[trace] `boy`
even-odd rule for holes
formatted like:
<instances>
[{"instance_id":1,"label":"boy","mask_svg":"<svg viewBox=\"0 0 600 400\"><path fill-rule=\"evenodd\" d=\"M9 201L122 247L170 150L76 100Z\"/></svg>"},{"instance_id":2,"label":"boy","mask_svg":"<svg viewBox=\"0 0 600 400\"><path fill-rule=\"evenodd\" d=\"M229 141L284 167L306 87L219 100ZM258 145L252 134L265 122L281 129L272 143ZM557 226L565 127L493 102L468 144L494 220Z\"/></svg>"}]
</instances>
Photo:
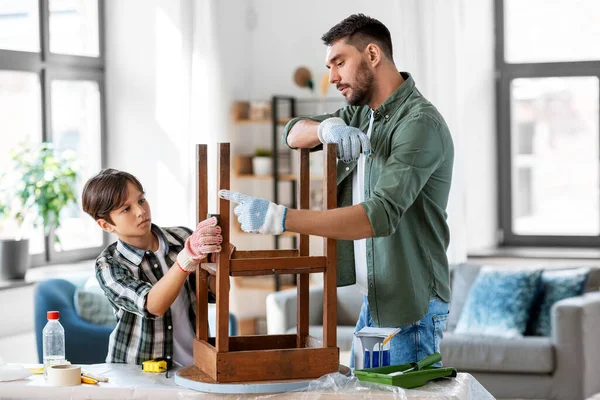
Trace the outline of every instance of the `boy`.
<instances>
[{"instance_id":1,"label":"boy","mask_svg":"<svg viewBox=\"0 0 600 400\"><path fill-rule=\"evenodd\" d=\"M107 362L137 364L160 357L181 366L193 365L193 339L195 335L195 279L188 279L199 263L205 262L208 254L221 251L222 235L214 217L200 222L193 233L185 227L162 228L152 224L150 207L144 195L144 190L140 182L130 173L107 168L86 182L82 196L83 210L91 216L104 231L116 234L118 241L107 247L96 260L96 278L116 311L117 324L110 336ZM212 276L209 280L209 294L215 292L215 282ZM210 301L214 302L214 296L210 294Z\"/></svg>"}]
</instances>

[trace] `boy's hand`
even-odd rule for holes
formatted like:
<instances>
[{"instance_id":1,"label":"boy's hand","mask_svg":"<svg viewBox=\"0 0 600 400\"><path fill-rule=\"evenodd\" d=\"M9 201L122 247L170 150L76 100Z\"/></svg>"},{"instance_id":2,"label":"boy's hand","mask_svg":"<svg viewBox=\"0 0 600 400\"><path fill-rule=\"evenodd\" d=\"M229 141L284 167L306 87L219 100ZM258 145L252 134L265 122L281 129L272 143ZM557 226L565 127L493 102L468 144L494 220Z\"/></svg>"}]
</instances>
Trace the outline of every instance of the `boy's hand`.
<instances>
[{"instance_id":1,"label":"boy's hand","mask_svg":"<svg viewBox=\"0 0 600 400\"><path fill-rule=\"evenodd\" d=\"M239 204L233 209L243 231L250 233L270 234L279 235L285 231L285 220L287 209L285 206L279 205L264 199L257 198L227 190L220 190L219 197Z\"/></svg>"},{"instance_id":2,"label":"boy's hand","mask_svg":"<svg viewBox=\"0 0 600 400\"><path fill-rule=\"evenodd\" d=\"M177 261L181 269L187 272L193 272L201 261L206 258L207 254L213 253L221 251L221 244L223 240L221 234L221 229L217 224L217 220L214 216L199 223L190 237L186 240L184 248L177 256Z\"/></svg>"},{"instance_id":3,"label":"boy's hand","mask_svg":"<svg viewBox=\"0 0 600 400\"><path fill-rule=\"evenodd\" d=\"M213 263L217 262L217 257L216 259L217 254L215 253L210 253L208 259L209 262ZM236 246L231 243L229 245L229 253L231 254L236 250Z\"/></svg>"},{"instance_id":4,"label":"boy's hand","mask_svg":"<svg viewBox=\"0 0 600 400\"><path fill-rule=\"evenodd\" d=\"M337 144L337 158L346 163L357 160L360 156L362 146L362 154L367 155L371 154L371 148L370 141L367 135L359 129L351 126L347 126L344 120L340 118L329 118L320 123L318 127L318 137L322 144Z\"/></svg>"}]
</instances>

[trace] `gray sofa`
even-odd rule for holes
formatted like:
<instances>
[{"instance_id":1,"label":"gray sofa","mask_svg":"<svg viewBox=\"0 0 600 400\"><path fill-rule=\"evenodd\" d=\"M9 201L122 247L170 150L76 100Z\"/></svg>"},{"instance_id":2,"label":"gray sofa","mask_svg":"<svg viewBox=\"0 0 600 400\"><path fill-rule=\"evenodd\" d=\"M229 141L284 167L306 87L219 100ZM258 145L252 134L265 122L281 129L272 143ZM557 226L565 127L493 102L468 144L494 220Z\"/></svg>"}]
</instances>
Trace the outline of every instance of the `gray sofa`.
<instances>
[{"instance_id":1,"label":"gray sofa","mask_svg":"<svg viewBox=\"0 0 600 400\"><path fill-rule=\"evenodd\" d=\"M527 336L516 339L504 339L453 333L464 305L467 294L481 267L473 264L463 264L452 267L452 300L447 329L441 345L441 351L445 365L455 367L460 372L470 372L495 396L501 398L579 400L600 392L600 380L597 376L600 370L600 270L592 267L584 295L563 300L554 305L552 311L552 337ZM296 289L290 289L270 294L267 298L267 326L269 334L282 333L294 333L296 329ZM362 301L362 296L354 287L338 288L338 345L342 353L350 350L354 329ZM316 337L322 337L322 287L310 287L310 334Z\"/></svg>"},{"instance_id":2,"label":"gray sofa","mask_svg":"<svg viewBox=\"0 0 600 400\"><path fill-rule=\"evenodd\" d=\"M600 270L592 267L586 286L586 292L581 296L565 299L555 303L552 309L552 335L548 337L539 337L527 336L516 339L504 339L453 333L464 305L467 294L481 267L477 265L463 264L452 268L452 301L447 330L440 346L445 365L456 367L458 371L471 373L497 398L552 399L579 400L600 392L600 380L598 376L600 361L600 291Z\"/></svg>"},{"instance_id":3,"label":"gray sofa","mask_svg":"<svg viewBox=\"0 0 600 400\"><path fill-rule=\"evenodd\" d=\"M337 291L337 343L341 353L341 360L347 363L352 343L354 330L360 311L363 299L362 294L353 287L339 287ZM266 301L267 321L267 334L296 333L296 289L294 288L268 294ZM322 338L323 310L323 286L310 286L309 291L309 335L318 338Z\"/></svg>"}]
</instances>

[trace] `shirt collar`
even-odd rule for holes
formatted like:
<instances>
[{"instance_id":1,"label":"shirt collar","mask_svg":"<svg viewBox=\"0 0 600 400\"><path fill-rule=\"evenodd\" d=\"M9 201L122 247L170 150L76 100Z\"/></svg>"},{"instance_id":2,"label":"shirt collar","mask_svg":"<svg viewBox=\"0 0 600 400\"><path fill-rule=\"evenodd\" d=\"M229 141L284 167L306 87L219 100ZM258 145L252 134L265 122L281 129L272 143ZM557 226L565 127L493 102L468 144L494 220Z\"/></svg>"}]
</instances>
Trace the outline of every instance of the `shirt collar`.
<instances>
[{"instance_id":1,"label":"shirt collar","mask_svg":"<svg viewBox=\"0 0 600 400\"><path fill-rule=\"evenodd\" d=\"M384 117L389 114L394 112L398 107L402 105L407 98L412 94L415 88L415 84L414 80L411 75L407 72L400 72L401 76L403 77L404 81L379 107L375 110L375 118L380 117Z\"/></svg>"},{"instance_id":2,"label":"shirt collar","mask_svg":"<svg viewBox=\"0 0 600 400\"><path fill-rule=\"evenodd\" d=\"M142 262L143 257L147 250L143 249L140 249L128 244L120 239L118 239L117 244L117 251L124 257L133 264L137 266ZM172 236L167 234L163 229L152 223L151 231L157 235L158 239L165 243L165 255L169 254L169 245L179 245Z\"/></svg>"}]
</instances>

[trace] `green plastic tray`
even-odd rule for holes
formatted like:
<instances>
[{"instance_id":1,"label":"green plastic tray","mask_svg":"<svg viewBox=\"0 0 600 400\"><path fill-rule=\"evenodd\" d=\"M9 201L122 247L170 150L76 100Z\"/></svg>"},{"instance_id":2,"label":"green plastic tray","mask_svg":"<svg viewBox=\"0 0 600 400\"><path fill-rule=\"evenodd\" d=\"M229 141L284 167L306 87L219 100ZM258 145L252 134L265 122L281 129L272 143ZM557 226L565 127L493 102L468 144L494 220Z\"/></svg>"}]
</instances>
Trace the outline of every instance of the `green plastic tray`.
<instances>
[{"instance_id":1,"label":"green plastic tray","mask_svg":"<svg viewBox=\"0 0 600 400\"><path fill-rule=\"evenodd\" d=\"M439 353L435 353L416 363L354 370L354 373L358 380L363 381L396 386L408 389L425 385L428 381L445 377L456 377L457 373L456 369L452 367L431 367L431 365L441 360ZM391 376L387 374L399 371L404 371L412 367L416 368L413 371L407 372L401 375Z\"/></svg>"}]
</instances>

